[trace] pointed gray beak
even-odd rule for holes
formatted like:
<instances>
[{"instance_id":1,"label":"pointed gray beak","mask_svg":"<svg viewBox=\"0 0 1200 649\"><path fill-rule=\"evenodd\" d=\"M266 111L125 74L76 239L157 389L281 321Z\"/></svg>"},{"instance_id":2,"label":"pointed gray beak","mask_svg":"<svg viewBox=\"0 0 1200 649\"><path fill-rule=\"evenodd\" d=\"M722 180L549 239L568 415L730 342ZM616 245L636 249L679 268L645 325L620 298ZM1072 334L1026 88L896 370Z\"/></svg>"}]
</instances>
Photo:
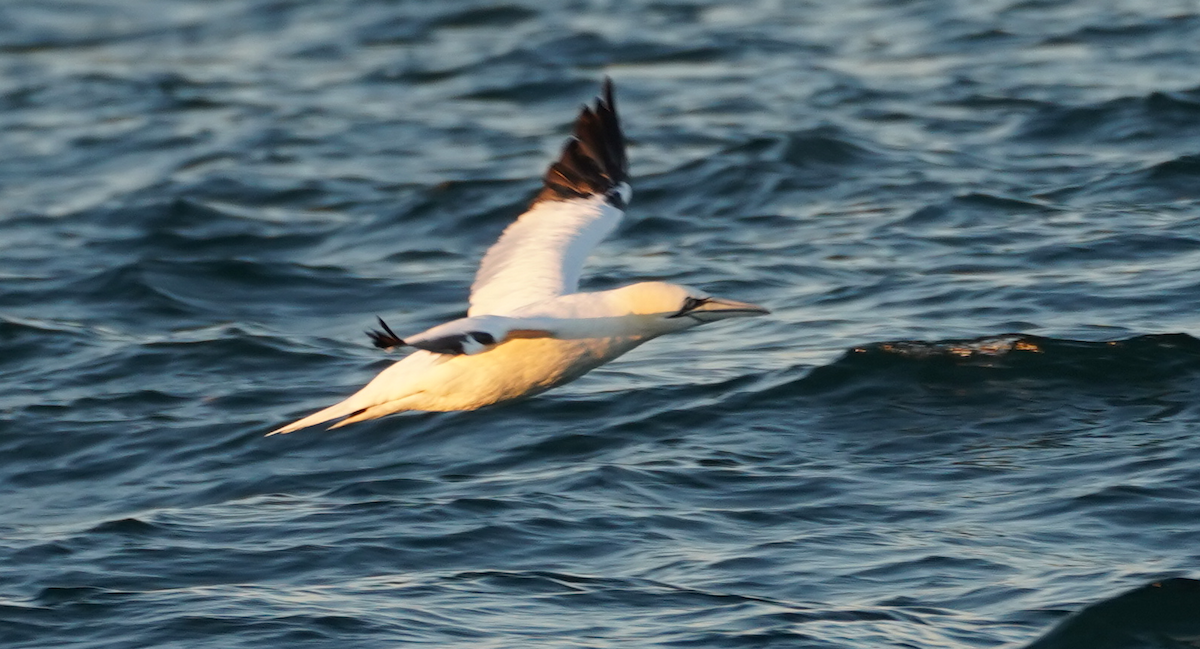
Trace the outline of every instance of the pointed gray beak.
<instances>
[{"instance_id":1,"label":"pointed gray beak","mask_svg":"<svg viewBox=\"0 0 1200 649\"><path fill-rule=\"evenodd\" d=\"M713 297L706 299L693 308L669 317L680 317L687 316L701 322L711 322L736 317L748 317L769 314L769 310L761 306L745 302Z\"/></svg>"}]
</instances>

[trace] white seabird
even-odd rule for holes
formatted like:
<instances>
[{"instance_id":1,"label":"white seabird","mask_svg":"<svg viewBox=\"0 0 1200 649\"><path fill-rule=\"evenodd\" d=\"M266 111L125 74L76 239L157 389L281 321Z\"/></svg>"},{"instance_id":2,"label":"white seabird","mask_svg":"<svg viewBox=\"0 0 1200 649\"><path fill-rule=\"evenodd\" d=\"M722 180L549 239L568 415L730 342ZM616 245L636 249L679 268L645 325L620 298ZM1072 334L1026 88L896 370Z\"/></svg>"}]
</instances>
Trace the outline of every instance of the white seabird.
<instances>
[{"instance_id":1,"label":"white seabird","mask_svg":"<svg viewBox=\"0 0 1200 649\"><path fill-rule=\"evenodd\" d=\"M342 417L332 428L408 410L431 411L470 410L540 393L568 382L658 336L729 318L769 313L761 306L714 297L689 287L659 282L645 282L601 292L577 292L582 266L591 249L619 224L631 195L624 139L619 123L610 80L606 80L594 108L584 105L558 161L544 175L544 186L525 213L512 223L485 255L472 287L468 315L401 340L380 318L381 331L368 332L378 348L413 346L417 351L388 367L350 398L268 433L280 435Z\"/></svg>"}]
</instances>

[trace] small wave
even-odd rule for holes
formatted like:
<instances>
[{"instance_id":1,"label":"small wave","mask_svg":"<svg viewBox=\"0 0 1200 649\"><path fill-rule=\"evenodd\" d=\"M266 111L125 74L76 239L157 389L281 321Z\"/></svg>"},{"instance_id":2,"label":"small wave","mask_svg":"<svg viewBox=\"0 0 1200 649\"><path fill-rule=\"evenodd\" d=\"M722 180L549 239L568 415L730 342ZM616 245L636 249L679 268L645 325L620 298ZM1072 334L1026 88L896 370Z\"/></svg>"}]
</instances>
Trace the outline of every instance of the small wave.
<instances>
[{"instance_id":1,"label":"small wave","mask_svg":"<svg viewBox=\"0 0 1200 649\"><path fill-rule=\"evenodd\" d=\"M494 28L512 28L538 16L535 10L516 5L496 5L492 6L460 9L451 5L447 13L425 18L406 15L374 21L358 29L357 38L362 45L387 45L408 44L432 37L435 30L489 27Z\"/></svg>"},{"instance_id":2,"label":"small wave","mask_svg":"<svg viewBox=\"0 0 1200 649\"><path fill-rule=\"evenodd\" d=\"M161 317L170 319L192 315L194 311L192 306L161 290L148 281L146 275L152 264L140 262L134 262L101 271L70 284L62 289L64 297L81 302L105 305L124 315L137 314L141 316Z\"/></svg>"},{"instance_id":3,"label":"small wave","mask_svg":"<svg viewBox=\"0 0 1200 649\"><path fill-rule=\"evenodd\" d=\"M1050 37L1045 42L1050 45L1063 45L1086 43L1109 47L1123 43L1134 43L1143 44L1156 37L1171 39L1184 38L1195 31L1200 18L1194 15L1181 14L1164 17L1147 18L1143 17L1129 21L1119 20L1112 24L1090 24L1082 26L1069 33Z\"/></svg>"},{"instance_id":4,"label":"small wave","mask_svg":"<svg viewBox=\"0 0 1200 649\"><path fill-rule=\"evenodd\" d=\"M1200 155L1185 155L1153 166L1145 172L1146 180L1168 189L1173 189L1180 194L1190 196L1196 196L1197 181L1200 180Z\"/></svg>"},{"instance_id":5,"label":"small wave","mask_svg":"<svg viewBox=\"0 0 1200 649\"><path fill-rule=\"evenodd\" d=\"M1193 201L1200 197L1200 154L1187 154L1156 163L1123 169L1078 187L1066 188L1055 193L1055 197L1064 197L1071 194L1090 196L1114 195L1128 197L1135 196L1144 201Z\"/></svg>"},{"instance_id":6,"label":"small wave","mask_svg":"<svg viewBox=\"0 0 1200 649\"><path fill-rule=\"evenodd\" d=\"M523 70L526 77L533 70L548 72L560 67L620 65L702 64L719 60L728 53L725 48L704 43L676 45L644 40L615 40L593 32L582 31L564 36L553 36L545 40L521 45L515 49L500 54L480 63L480 65L518 73Z\"/></svg>"},{"instance_id":7,"label":"small wave","mask_svg":"<svg viewBox=\"0 0 1200 649\"><path fill-rule=\"evenodd\" d=\"M893 225L902 226L923 226L929 224L938 224L962 229L996 221L997 215L1010 216L1014 214L1042 214L1057 211L1054 206L1034 201L985 193L972 192L954 197L950 200L921 207Z\"/></svg>"},{"instance_id":8,"label":"small wave","mask_svg":"<svg viewBox=\"0 0 1200 649\"><path fill-rule=\"evenodd\" d=\"M339 267L251 261L234 259L188 260L146 259L120 265L57 287L55 291L63 298L109 310L119 317L150 316L190 322L191 317L203 314L209 319L222 312L226 320L234 320L262 316L257 305L282 295L294 296L295 304L325 312L341 310L348 312L361 305L367 292L363 287L373 282L355 276ZM387 285L381 281L374 281L378 290L376 301L383 305L394 291L402 290L416 302L433 293L440 287L418 282ZM347 286L355 286L355 292L346 291Z\"/></svg>"},{"instance_id":9,"label":"small wave","mask_svg":"<svg viewBox=\"0 0 1200 649\"><path fill-rule=\"evenodd\" d=\"M498 5L460 10L436 18L431 21L433 25L440 27L456 28L498 26L511 26L534 18L539 14L535 11L526 7L512 5Z\"/></svg>"},{"instance_id":10,"label":"small wave","mask_svg":"<svg viewBox=\"0 0 1200 649\"><path fill-rule=\"evenodd\" d=\"M847 181L857 175L886 166L888 157L877 145L834 125L813 128L719 143L724 145L720 150L678 165L665 172L643 178L638 185L639 204L652 205L651 213L700 214L741 216L775 203L794 192L820 191ZM704 192L679 192L678 187L704 187ZM684 226L693 230L706 224L693 219Z\"/></svg>"},{"instance_id":11,"label":"small wave","mask_svg":"<svg viewBox=\"0 0 1200 649\"><path fill-rule=\"evenodd\" d=\"M1065 393L1095 392L1098 397L1115 393L1131 397L1138 391L1161 391L1164 385L1200 376L1200 340L1186 334L1152 334L1114 341L1081 341L1022 334L1008 334L978 338L940 341L904 340L873 343L853 348L833 362L745 395L756 404L778 405L797 399L817 399L827 404L850 404L858 407L870 402L885 408L931 399L945 407L949 401L985 399L993 403L1013 398L1024 404L1033 396L1057 401Z\"/></svg>"},{"instance_id":12,"label":"small wave","mask_svg":"<svg viewBox=\"0 0 1200 649\"><path fill-rule=\"evenodd\" d=\"M103 226L128 228L136 224L141 236L116 238L104 247L121 252L135 251L153 254L185 254L193 257L208 253L219 254L225 257L252 254L264 254L274 250L286 250L317 244L328 228L327 224L280 223L267 219L235 213L231 207L197 199L180 197L172 199L153 201L132 207L96 211L83 217Z\"/></svg>"},{"instance_id":13,"label":"small wave","mask_svg":"<svg viewBox=\"0 0 1200 649\"><path fill-rule=\"evenodd\" d=\"M997 378L1004 375L1066 379L1090 382L1166 379L1200 372L1200 340L1185 333L1142 335L1123 340L1098 342L1061 339L1024 334L1011 334L971 339L929 342L916 340L875 343L851 349L833 364L816 369L805 380L827 383L839 377L843 380L859 375L907 369L917 372L925 379L939 379L951 382L974 378Z\"/></svg>"},{"instance_id":14,"label":"small wave","mask_svg":"<svg viewBox=\"0 0 1200 649\"><path fill-rule=\"evenodd\" d=\"M108 534L124 536L145 536L152 535L160 531L160 526L135 518L130 517L101 523L88 530L89 534Z\"/></svg>"},{"instance_id":15,"label":"small wave","mask_svg":"<svg viewBox=\"0 0 1200 649\"><path fill-rule=\"evenodd\" d=\"M565 83L556 79L552 80L501 83L496 87L474 90L459 97L461 99L481 101L504 101L524 104L552 100L564 100L586 95L593 85L590 81L581 81L574 83Z\"/></svg>"},{"instance_id":16,"label":"small wave","mask_svg":"<svg viewBox=\"0 0 1200 649\"><path fill-rule=\"evenodd\" d=\"M1124 97L1093 104L1069 105L1046 103L1038 107L1026 120L1016 135L1021 139L1067 141L1121 141L1163 138L1177 139L1183 134L1195 132L1200 121L1200 89L1172 93L1153 92L1144 96Z\"/></svg>"},{"instance_id":17,"label":"small wave","mask_svg":"<svg viewBox=\"0 0 1200 649\"><path fill-rule=\"evenodd\" d=\"M868 145L843 129L831 126L822 126L788 133L780 136L754 138L727 148L718 157L722 159L739 158L762 161L782 162L797 168L820 166L847 166L870 161L882 157Z\"/></svg>"},{"instance_id":18,"label":"small wave","mask_svg":"<svg viewBox=\"0 0 1200 649\"><path fill-rule=\"evenodd\" d=\"M81 327L46 321L20 320L7 317L0 317L0 369L21 366L24 362L62 354L79 344L80 340L88 335Z\"/></svg>"}]
</instances>

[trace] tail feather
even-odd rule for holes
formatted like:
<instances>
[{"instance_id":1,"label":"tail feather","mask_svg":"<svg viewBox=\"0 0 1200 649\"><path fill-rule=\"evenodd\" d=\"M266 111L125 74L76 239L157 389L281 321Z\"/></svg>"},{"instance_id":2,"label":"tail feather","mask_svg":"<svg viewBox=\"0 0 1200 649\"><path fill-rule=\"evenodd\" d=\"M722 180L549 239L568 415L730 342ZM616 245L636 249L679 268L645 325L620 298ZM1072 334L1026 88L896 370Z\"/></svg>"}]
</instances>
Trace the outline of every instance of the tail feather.
<instances>
[{"instance_id":1,"label":"tail feather","mask_svg":"<svg viewBox=\"0 0 1200 649\"><path fill-rule=\"evenodd\" d=\"M364 405L353 397L343 401L267 433L267 436L285 434L332 420L350 415L354 415L368 409L370 405Z\"/></svg>"},{"instance_id":2,"label":"tail feather","mask_svg":"<svg viewBox=\"0 0 1200 649\"><path fill-rule=\"evenodd\" d=\"M342 401L270 432L267 436L285 434L340 418L345 418L330 428L335 428L351 423L372 419L396 412L413 409L422 409L424 394L421 383L432 369L456 357L422 351L417 351L385 369L360 390Z\"/></svg>"},{"instance_id":3,"label":"tail feather","mask_svg":"<svg viewBox=\"0 0 1200 649\"><path fill-rule=\"evenodd\" d=\"M269 436L288 433L343 417L345 418L330 426L329 431L349 424L377 418L410 409L406 404L408 397L377 403L366 401L357 394L341 402L265 434Z\"/></svg>"},{"instance_id":4,"label":"tail feather","mask_svg":"<svg viewBox=\"0 0 1200 649\"><path fill-rule=\"evenodd\" d=\"M358 411L350 413L348 417L337 423L329 427L330 430L354 423L382 417L391 414L409 409L404 404L405 399L399 399L369 406Z\"/></svg>"}]
</instances>

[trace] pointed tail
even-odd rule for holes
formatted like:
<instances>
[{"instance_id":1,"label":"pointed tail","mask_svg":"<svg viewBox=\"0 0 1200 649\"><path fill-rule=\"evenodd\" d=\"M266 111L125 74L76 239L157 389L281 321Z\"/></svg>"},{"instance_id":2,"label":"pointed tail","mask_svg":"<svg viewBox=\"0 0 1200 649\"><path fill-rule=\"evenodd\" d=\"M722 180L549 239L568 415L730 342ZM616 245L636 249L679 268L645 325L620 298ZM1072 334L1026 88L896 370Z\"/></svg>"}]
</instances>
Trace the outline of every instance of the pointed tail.
<instances>
[{"instance_id":1,"label":"pointed tail","mask_svg":"<svg viewBox=\"0 0 1200 649\"><path fill-rule=\"evenodd\" d=\"M413 400L423 394L419 392L392 399L381 399L369 389L370 385L343 401L267 433L266 436L285 434L340 418L345 418L329 427L330 430L354 423L382 417L387 415L412 409Z\"/></svg>"},{"instance_id":2,"label":"pointed tail","mask_svg":"<svg viewBox=\"0 0 1200 649\"><path fill-rule=\"evenodd\" d=\"M346 418L329 428L336 428L347 424L376 418L411 409L424 409L419 406L429 400L423 398L422 384L434 368L457 357L423 351L416 351L385 369L360 390L338 403L267 433L267 436L285 434L340 418Z\"/></svg>"},{"instance_id":3,"label":"pointed tail","mask_svg":"<svg viewBox=\"0 0 1200 649\"><path fill-rule=\"evenodd\" d=\"M355 415L368 408L370 404L361 404L356 394L350 397L350 398L267 433L266 436L270 436L288 433L350 415Z\"/></svg>"}]
</instances>

